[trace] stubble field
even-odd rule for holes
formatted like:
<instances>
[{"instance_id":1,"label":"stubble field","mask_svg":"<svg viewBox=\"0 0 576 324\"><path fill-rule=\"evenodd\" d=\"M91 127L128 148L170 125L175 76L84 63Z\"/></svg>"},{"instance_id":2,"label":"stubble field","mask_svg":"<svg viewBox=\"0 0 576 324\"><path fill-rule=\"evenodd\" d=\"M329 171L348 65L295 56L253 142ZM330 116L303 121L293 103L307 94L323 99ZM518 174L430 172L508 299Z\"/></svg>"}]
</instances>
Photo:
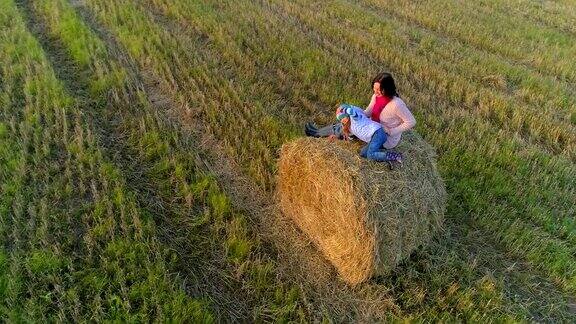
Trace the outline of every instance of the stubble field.
<instances>
[{"instance_id":1,"label":"stubble field","mask_svg":"<svg viewBox=\"0 0 576 324\"><path fill-rule=\"evenodd\" d=\"M299 0L122 0L0 0L0 320L5 321L250 321L386 321L407 319L417 321L576 321L576 89L576 4L570 1L437 0L423 1L350 0L321 1ZM353 288L345 285L316 250L278 210L275 202L276 162L281 144L302 135L304 122L331 123L335 103L346 102L367 106L371 93L370 78L381 70L393 73L402 97L417 118L416 130L437 149L439 169L447 185L448 203L444 231L387 277L377 278Z\"/></svg>"}]
</instances>

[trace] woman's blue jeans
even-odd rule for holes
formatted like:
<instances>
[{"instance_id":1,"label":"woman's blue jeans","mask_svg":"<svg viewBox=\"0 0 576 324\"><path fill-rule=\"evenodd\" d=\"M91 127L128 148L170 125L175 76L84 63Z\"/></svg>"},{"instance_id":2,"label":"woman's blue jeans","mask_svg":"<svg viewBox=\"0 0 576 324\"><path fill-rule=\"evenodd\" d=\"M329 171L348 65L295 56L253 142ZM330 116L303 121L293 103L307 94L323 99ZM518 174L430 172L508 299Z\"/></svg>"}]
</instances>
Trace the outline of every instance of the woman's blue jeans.
<instances>
[{"instance_id":1,"label":"woman's blue jeans","mask_svg":"<svg viewBox=\"0 0 576 324\"><path fill-rule=\"evenodd\" d=\"M372 160L381 162L384 161L388 161L388 158L386 152L381 150L383 146L387 139L387 135L383 129L379 128L373 135L369 143L361 149L360 154L363 157Z\"/></svg>"}]
</instances>

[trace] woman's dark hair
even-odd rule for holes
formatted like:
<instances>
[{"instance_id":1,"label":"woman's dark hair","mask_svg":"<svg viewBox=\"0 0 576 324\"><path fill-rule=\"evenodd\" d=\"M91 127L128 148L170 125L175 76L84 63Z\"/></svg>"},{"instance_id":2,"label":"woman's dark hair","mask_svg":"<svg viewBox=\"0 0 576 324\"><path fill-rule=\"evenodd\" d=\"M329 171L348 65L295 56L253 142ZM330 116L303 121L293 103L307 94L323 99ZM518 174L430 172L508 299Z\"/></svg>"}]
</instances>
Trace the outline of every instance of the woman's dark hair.
<instances>
[{"instance_id":1,"label":"woman's dark hair","mask_svg":"<svg viewBox=\"0 0 576 324\"><path fill-rule=\"evenodd\" d=\"M386 72L384 72L379 74L372 80L371 87L373 87L376 82L380 83L380 88L383 94L384 95L390 98L394 97L395 96L399 96L397 92L395 83L393 78L391 74Z\"/></svg>"}]
</instances>

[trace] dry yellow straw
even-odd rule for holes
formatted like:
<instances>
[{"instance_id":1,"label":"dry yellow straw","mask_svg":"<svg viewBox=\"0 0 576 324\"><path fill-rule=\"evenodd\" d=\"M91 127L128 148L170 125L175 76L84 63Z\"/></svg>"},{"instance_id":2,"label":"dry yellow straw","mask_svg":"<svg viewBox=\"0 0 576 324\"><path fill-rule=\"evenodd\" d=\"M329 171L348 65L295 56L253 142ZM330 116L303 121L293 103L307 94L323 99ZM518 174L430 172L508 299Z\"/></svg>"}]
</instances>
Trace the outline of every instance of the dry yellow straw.
<instances>
[{"instance_id":1,"label":"dry yellow straw","mask_svg":"<svg viewBox=\"0 0 576 324\"><path fill-rule=\"evenodd\" d=\"M444 184L436 168L435 150L413 131L403 134L402 143L396 149L404 154L404 166L390 171L385 163L369 161L358 156L360 144L340 141L331 142L326 139L302 138L283 145L280 156L279 165L278 194L282 210L312 239L327 258L332 262L343 279L350 284L357 284L375 275L387 274L402 260L418 247L428 241L433 233L440 228L445 210L446 194Z\"/></svg>"}]
</instances>

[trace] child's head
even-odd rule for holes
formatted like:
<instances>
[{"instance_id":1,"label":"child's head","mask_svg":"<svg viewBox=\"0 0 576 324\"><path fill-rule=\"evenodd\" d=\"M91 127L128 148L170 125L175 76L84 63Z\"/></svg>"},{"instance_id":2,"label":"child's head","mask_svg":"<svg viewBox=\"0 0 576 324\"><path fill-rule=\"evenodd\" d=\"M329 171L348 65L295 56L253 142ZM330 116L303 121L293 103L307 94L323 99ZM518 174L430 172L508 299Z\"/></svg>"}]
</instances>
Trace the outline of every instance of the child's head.
<instances>
[{"instance_id":1,"label":"child's head","mask_svg":"<svg viewBox=\"0 0 576 324\"><path fill-rule=\"evenodd\" d=\"M342 106L340 105L338 105L336 109L336 117L337 121L341 122L342 124L347 125L350 121L349 114L345 112Z\"/></svg>"}]
</instances>

